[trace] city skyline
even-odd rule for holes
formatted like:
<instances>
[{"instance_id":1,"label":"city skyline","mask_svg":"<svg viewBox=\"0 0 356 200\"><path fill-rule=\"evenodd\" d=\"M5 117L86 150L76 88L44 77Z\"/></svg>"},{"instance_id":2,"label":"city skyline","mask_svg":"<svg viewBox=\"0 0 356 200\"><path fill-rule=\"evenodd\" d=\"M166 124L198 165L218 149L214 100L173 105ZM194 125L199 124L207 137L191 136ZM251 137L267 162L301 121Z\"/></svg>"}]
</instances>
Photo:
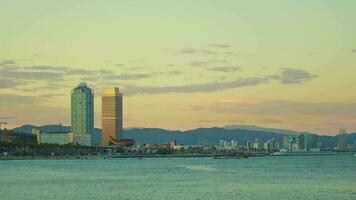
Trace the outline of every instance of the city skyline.
<instances>
[{"instance_id":1,"label":"city skyline","mask_svg":"<svg viewBox=\"0 0 356 200\"><path fill-rule=\"evenodd\" d=\"M95 127L101 127L101 93L105 87L119 86L125 98L123 103L125 127L149 127L184 130L198 128L242 124L334 135L338 134L339 128L345 128L350 132L356 132L356 83L354 78L356 59L356 29L354 25L356 1L271 1L261 2L231 1L181 1L177 2L155 1L108 1L104 4L99 1L37 1L29 2L7 1L0 3L0 22L5 27L0 34L0 121L8 121L7 127L12 128L25 124L70 124L70 89L81 82L86 82L94 91Z\"/></svg>"}]
</instances>

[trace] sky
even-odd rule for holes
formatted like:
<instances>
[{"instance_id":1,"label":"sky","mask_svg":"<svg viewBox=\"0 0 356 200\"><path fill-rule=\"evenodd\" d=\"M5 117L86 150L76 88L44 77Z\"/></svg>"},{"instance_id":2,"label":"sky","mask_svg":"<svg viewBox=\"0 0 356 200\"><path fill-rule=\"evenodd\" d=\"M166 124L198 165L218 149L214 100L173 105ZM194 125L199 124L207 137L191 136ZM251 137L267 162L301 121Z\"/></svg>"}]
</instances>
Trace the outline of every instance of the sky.
<instances>
[{"instance_id":1,"label":"sky","mask_svg":"<svg viewBox=\"0 0 356 200\"><path fill-rule=\"evenodd\" d=\"M60 0L34 0L30 1L12 0L0 0L0 121L8 121L8 129L25 124L43 125L61 123L70 126L70 91L81 82L85 82L95 91L95 126L101 128L101 90L106 87L118 86L124 95L124 127L152 127L179 130L240 124L314 132L320 134L336 135L340 128L347 128L348 132L356 132L356 0L271 0L267 1L215 0L181 0L177 1L165 0L144 1L140 0Z\"/></svg>"}]
</instances>

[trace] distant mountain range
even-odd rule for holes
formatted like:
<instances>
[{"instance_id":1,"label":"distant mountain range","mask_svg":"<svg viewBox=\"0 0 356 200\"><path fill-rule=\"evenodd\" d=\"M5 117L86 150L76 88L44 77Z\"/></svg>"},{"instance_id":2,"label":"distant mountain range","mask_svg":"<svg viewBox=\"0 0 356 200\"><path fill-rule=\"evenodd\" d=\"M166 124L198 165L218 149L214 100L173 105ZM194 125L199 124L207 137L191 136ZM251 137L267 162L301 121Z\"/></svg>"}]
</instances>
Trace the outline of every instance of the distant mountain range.
<instances>
[{"instance_id":1,"label":"distant mountain range","mask_svg":"<svg viewBox=\"0 0 356 200\"><path fill-rule=\"evenodd\" d=\"M260 141L264 142L271 138L274 138L281 143L283 135L298 134L305 133L307 132L298 132L290 130L278 129L270 129L253 126L239 125L232 125L232 126L205 128L200 128L186 131L168 130L156 128L128 128L124 130L124 138L134 138L139 144L148 143L166 143L175 140L182 144L201 144L208 145L217 144L219 140L236 140L241 144L248 140L255 140L257 137ZM41 126L25 125L12 130L15 132L27 134L31 134L33 128L37 128L43 131L52 132L59 132L61 131L66 132L70 130L70 126L48 125ZM337 145L338 140L338 136L318 136L318 141L323 142L326 147L333 147ZM347 135L347 139L349 143L354 143L356 140L356 133ZM95 132L97 140L101 140L101 129L95 128Z\"/></svg>"}]
</instances>

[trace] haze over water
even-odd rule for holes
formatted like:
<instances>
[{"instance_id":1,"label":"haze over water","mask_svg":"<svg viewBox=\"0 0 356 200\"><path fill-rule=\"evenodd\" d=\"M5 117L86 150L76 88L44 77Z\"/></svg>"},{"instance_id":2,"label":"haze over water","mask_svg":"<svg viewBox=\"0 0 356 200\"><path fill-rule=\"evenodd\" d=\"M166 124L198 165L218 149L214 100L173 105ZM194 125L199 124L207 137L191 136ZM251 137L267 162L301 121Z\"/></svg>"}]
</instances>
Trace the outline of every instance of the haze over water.
<instances>
[{"instance_id":1,"label":"haze over water","mask_svg":"<svg viewBox=\"0 0 356 200\"><path fill-rule=\"evenodd\" d=\"M318 157L310 156L308 157L267 157L243 159L233 159L217 160L209 158L158 158L102 160L34 160L12 161L0 161L0 189L1 199L324 199L356 199L356 157L350 156L324 156Z\"/></svg>"}]
</instances>

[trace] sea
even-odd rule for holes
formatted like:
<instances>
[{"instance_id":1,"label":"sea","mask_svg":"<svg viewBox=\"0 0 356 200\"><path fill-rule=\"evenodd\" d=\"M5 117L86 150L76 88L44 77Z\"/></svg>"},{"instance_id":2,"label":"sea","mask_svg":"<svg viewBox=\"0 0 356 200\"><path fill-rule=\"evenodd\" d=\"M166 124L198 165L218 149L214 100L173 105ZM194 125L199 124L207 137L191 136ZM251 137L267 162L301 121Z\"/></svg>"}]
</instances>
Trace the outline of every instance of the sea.
<instances>
[{"instance_id":1,"label":"sea","mask_svg":"<svg viewBox=\"0 0 356 200\"><path fill-rule=\"evenodd\" d=\"M356 157L349 155L339 156L307 156L253 157L245 159L182 158L131 158L84 160L16 160L0 161L0 200L37 199L52 199L56 200L71 199L75 200L86 199L97 199L144 200L148 199L157 200L214 200L235 199L239 200L250 199L273 199L292 200L296 199L305 200L309 199L332 200L356 200Z\"/></svg>"}]
</instances>

